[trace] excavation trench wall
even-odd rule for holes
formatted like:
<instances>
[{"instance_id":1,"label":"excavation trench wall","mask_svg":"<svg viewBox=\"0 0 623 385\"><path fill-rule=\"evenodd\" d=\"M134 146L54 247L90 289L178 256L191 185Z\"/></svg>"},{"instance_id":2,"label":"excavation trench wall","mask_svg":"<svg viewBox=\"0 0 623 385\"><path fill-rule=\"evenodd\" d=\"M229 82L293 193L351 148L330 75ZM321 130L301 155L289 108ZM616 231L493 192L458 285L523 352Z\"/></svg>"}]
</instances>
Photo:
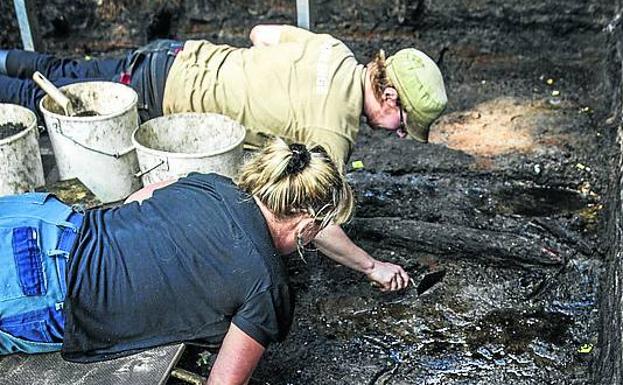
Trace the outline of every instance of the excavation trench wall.
<instances>
[{"instance_id":1,"label":"excavation trench wall","mask_svg":"<svg viewBox=\"0 0 623 385\"><path fill-rule=\"evenodd\" d=\"M363 161L363 170L347 165L348 177L359 198L356 218L346 227L350 235L374 256L404 265L418 283L430 273L445 270L421 296L413 290L383 296L362 277L317 255L287 261L297 296L296 320L288 340L269 349L253 377L252 384L420 384L555 385L620 384L623 380L622 324L623 228L621 208L622 167L621 98L623 51L621 12L623 1L544 0L531 2L426 0L414 1L311 1L313 30L333 34L347 43L360 61L366 62L382 47L389 53L405 47L418 47L437 61L444 75L449 97L448 111L433 128L429 145L406 141L362 125L351 159ZM45 49L66 56L122 53L155 37L203 38L236 45L249 45L248 33L255 23L291 23L296 20L294 1L244 1L51 0L36 1ZM0 2L0 44L6 48L20 45L10 0ZM192 347L182 363L185 368L208 375L212 356Z\"/></svg>"},{"instance_id":2,"label":"excavation trench wall","mask_svg":"<svg viewBox=\"0 0 623 385\"><path fill-rule=\"evenodd\" d=\"M601 295L601 316L600 353L595 366L594 377L596 384L619 384L623 382L623 348L622 344L623 322L623 289L622 285L623 269L623 213L622 209L623 163L623 131L621 127L621 93L623 85L621 66L623 62L623 28L621 24L621 12L623 8L623 2L617 1L617 14L607 28L610 35L608 65L606 82L610 84L612 101L611 119L617 128L616 143L612 144L617 148L618 153L613 162L609 195L611 202L609 209L609 220L606 238L611 242L606 258L606 268L603 275Z\"/></svg>"}]
</instances>

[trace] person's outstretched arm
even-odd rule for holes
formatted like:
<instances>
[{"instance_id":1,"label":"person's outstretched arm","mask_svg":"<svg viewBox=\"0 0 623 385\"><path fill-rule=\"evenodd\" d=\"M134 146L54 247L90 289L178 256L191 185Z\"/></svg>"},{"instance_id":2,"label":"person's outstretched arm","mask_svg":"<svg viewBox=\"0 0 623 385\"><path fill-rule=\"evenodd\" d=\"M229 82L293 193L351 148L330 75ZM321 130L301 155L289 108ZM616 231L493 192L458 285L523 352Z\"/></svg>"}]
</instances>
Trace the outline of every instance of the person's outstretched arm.
<instances>
[{"instance_id":1,"label":"person's outstretched arm","mask_svg":"<svg viewBox=\"0 0 623 385\"><path fill-rule=\"evenodd\" d=\"M247 384L265 349L264 347L232 323L224 339L214 364L211 370L210 375L205 385L242 385Z\"/></svg>"},{"instance_id":2,"label":"person's outstretched arm","mask_svg":"<svg viewBox=\"0 0 623 385\"><path fill-rule=\"evenodd\" d=\"M377 260L355 244L352 241L339 225L330 225L317 235L314 242L320 251L335 261L350 268L363 273L372 281L380 285L382 291L393 291L402 289L407 287L409 283L409 277L402 267L394 264Z\"/></svg>"}]
</instances>

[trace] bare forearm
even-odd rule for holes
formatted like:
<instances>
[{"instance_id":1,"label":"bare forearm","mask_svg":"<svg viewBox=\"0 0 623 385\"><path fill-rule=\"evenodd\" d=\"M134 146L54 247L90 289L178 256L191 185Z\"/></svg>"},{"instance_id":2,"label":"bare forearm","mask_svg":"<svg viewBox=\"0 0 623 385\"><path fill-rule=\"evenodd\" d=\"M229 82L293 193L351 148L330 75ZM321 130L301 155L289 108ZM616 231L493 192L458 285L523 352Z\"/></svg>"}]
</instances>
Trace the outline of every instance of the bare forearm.
<instances>
[{"instance_id":1,"label":"bare forearm","mask_svg":"<svg viewBox=\"0 0 623 385\"><path fill-rule=\"evenodd\" d=\"M314 242L321 252L336 262L355 270L367 274L374 268L375 260L369 254L355 244L350 239L340 226L334 225L330 225L325 229L315 238Z\"/></svg>"},{"instance_id":2,"label":"bare forearm","mask_svg":"<svg viewBox=\"0 0 623 385\"><path fill-rule=\"evenodd\" d=\"M248 383L255 368L264 350L262 346L232 323L226 336L205 385L244 385Z\"/></svg>"},{"instance_id":3,"label":"bare forearm","mask_svg":"<svg viewBox=\"0 0 623 385\"><path fill-rule=\"evenodd\" d=\"M204 383L204 385L232 385L232 383L225 381L223 381L215 376L216 375L210 375L210 376ZM236 385L247 385L249 382L249 380L244 381L246 382L240 383L236 383Z\"/></svg>"},{"instance_id":4,"label":"bare forearm","mask_svg":"<svg viewBox=\"0 0 623 385\"><path fill-rule=\"evenodd\" d=\"M350 268L363 273L373 282L377 284L382 291L393 291L403 289L407 287L409 283L409 276L401 266L388 262L380 261L375 259L362 249L353 243L343 230L338 225L332 225L323 230L314 240L317 247L326 255L335 261Z\"/></svg>"}]
</instances>

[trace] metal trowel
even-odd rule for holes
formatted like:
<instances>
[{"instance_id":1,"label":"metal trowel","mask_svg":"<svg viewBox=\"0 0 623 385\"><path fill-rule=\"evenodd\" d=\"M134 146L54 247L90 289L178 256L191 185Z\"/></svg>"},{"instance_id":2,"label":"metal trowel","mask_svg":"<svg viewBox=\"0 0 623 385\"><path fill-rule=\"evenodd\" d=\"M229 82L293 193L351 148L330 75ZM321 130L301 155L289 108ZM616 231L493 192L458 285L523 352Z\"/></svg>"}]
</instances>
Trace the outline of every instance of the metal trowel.
<instances>
[{"instance_id":1,"label":"metal trowel","mask_svg":"<svg viewBox=\"0 0 623 385\"><path fill-rule=\"evenodd\" d=\"M75 115L74 105L73 107L71 100L66 96L52 83L42 74L37 70L32 77L36 84L62 108L67 116L71 116Z\"/></svg>"},{"instance_id":2,"label":"metal trowel","mask_svg":"<svg viewBox=\"0 0 623 385\"><path fill-rule=\"evenodd\" d=\"M417 294L420 295L427 291L437 283L441 281L446 275L446 269L441 269L443 270L438 270L427 274L422 278L417 286Z\"/></svg>"}]
</instances>

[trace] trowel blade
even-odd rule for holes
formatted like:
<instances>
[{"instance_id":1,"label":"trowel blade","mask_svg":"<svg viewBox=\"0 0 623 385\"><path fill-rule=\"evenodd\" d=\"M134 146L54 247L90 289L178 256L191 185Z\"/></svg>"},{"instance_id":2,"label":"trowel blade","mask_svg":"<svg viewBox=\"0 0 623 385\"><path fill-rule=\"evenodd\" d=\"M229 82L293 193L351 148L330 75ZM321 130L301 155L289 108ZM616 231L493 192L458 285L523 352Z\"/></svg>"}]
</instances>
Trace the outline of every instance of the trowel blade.
<instances>
[{"instance_id":1,"label":"trowel blade","mask_svg":"<svg viewBox=\"0 0 623 385\"><path fill-rule=\"evenodd\" d=\"M446 269L442 269L437 271L426 274L419 283L417 287L417 291L418 295L421 295L437 283L441 281L444 277L446 273Z\"/></svg>"}]
</instances>

